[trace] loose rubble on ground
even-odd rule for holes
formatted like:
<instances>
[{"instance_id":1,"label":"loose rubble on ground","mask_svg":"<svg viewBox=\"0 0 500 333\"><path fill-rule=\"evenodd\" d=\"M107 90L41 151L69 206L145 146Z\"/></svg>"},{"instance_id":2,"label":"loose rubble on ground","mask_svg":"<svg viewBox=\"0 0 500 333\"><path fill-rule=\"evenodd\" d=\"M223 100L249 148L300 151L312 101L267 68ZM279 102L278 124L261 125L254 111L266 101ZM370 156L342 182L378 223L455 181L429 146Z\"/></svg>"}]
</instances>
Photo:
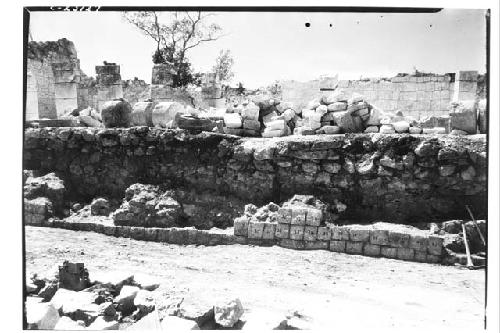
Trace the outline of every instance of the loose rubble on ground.
<instances>
[{"instance_id":1,"label":"loose rubble on ground","mask_svg":"<svg viewBox=\"0 0 500 333\"><path fill-rule=\"evenodd\" d=\"M136 103L132 106L122 98L106 102L100 113L90 107L82 110L74 110L59 119L67 126L106 127L153 126L163 128L180 128L196 132L211 131L246 137L279 137L291 135L303 135L357 133L372 133L391 134L398 133L467 135L485 132L485 120L486 100L468 100L449 103L449 115L441 116L429 116L418 119L411 116L405 116L402 111L387 112L370 103L363 95L356 93L349 96L340 88L317 99L311 100L304 109L295 108L293 103L272 98L258 101L246 100L239 104L230 105L225 108L196 109L190 106L184 106L177 102L156 102L150 99ZM56 122L47 126L54 126Z\"/></svg>"}]
</instances>

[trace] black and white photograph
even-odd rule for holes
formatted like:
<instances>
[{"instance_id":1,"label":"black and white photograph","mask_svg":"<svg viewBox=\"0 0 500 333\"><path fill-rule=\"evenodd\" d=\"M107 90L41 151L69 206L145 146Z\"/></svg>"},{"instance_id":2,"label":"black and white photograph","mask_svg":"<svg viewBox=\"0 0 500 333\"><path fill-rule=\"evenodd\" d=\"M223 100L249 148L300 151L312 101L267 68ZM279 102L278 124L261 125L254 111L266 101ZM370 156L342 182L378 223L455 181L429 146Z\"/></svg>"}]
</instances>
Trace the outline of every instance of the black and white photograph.
<instances>
[{"instance_id":1,"label":"black and white photograph","mask_svg":"<svg viewBox=\"0 0 500 333\"><path fill-rule=\"evenodd\" d=\"M266 7L247 3L248 7L137 2L96 6L19 5L14 11L24 41L16 56L22 65L14 74L20 82L13 88L21 100L15 110L14 135L18 139L13 201L19 215L7 221L19 234L11 251L21 279L13 282L18 314L8 320L14 329L71 331L96 330L176 331L195 330L313 330L351 332L386 331L495 332L498 324L498 270L498 39L498 3L483 1L444 5L444 0L419 6L413 1L396 7L377 3L355 6L324 3Z\"/></svg>"}]
</instances>

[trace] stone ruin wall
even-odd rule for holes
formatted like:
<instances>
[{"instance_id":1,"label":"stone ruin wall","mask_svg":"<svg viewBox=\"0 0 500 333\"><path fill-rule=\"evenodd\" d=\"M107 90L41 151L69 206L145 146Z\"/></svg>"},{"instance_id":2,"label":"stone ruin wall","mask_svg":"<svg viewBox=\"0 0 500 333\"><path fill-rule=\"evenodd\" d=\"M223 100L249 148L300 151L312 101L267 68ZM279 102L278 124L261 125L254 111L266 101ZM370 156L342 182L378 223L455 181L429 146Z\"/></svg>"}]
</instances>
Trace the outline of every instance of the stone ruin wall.
<instances>
[{"instance_id":1,"label":"stone ruin wall","mask_svg":"<svg viewBox=\"0 0 500 333\"><path fill-rule=\"evenodd\" d=\"M369 103L390 112L402 111L405 116L412 116L417 119L427 116L440 116L449 114L448 106L451 101L466 100L480 98L485 98L486 92L485 75L480 75L475 71L460 71L456 73L415 75L403 74L390 78L375 78L359 80L337 80L337 78L325 78L306 82L288 81L280 82L281 87L280 100L292 102L300 109L304 108L309 101L314 98L320 98L324 93L332 90L336 87L345 91L349 97L354 92L364 95Z\"/></svg>"},{"instance_id":2,"label":"stone ruin wall","mask_svg":"<svg viewBox=\"0 0 500 333\"><path fill-rule=\"evenodd\" d=\"M59 115L64 114L64 110L77 104L77 86L79 81L80 71L80 66L75 47L73 43L65 39L61 39L54 42L31 42L28 44L27 59L27 86L26 115L27 119L47 118L52 119L56 119Z\"/></svg>"},{"instance_id":3,"label":"stone ruin wall","mask_svg":"<svg viewBox=\"0 0 500 333\"><path fill-rule=\"evenodd\" d=\"M441 221L455 218L467 219L466 204L483 219L487 213L487 167L485 135L457 137L422 135L347 135L273 138L275 139L244 138L212 133L193 135L181 130L167 130L143 127L125 129L67 128L27 129L25 133L24 169L38 170L43 174L56 171L75 196L89 200L98 196L113 196L120 198L127 187L133 183L161 184L166 182L175 187L182 186L196 190L211 190L221 195L234 197L256 204L284 201L296 194L312 194L329 203L339 200L348 206L341 218L349 220L382 221L405 223Z\"/></svg>"}]
</instances>

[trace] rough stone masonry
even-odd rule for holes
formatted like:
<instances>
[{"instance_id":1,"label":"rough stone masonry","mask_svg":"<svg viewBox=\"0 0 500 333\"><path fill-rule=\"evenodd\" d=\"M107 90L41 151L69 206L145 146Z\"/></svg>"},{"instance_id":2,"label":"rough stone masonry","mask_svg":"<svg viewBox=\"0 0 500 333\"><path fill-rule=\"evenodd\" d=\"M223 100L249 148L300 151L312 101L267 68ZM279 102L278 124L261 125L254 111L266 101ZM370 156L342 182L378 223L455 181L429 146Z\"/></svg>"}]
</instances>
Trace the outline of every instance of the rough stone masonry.
<instances>
[{"instance_id":1,"label":"rough stone masonry","mask_svg":"<svg viewBox=\"0 0 500 333\"><path fill-rule=\"evenodd\" d=\"M51 128L27 129L25 133L24 156L24 169L38 170L43 174L54 172L64 181L68 195L90 200L98 196L121 197L127 187L134 183L157 184L168 182L173 186L184 186L197 190L209 189L223 196L233 196L251 203L283 202L296 194L313 194L328 204L339 200L348 206L340 218L348 220L361 219L368 221L381 220L401 223L426 222L469 218L464 207L467 203L480 219L487 215L487 164L485 135L458 137L431 135L396 134L392 135L364 134L271 138L241 138L229 135L204 132L196 136L181 130L170 130L142 127L124 129L70 128Z\"/></svg>"}]
</instances>

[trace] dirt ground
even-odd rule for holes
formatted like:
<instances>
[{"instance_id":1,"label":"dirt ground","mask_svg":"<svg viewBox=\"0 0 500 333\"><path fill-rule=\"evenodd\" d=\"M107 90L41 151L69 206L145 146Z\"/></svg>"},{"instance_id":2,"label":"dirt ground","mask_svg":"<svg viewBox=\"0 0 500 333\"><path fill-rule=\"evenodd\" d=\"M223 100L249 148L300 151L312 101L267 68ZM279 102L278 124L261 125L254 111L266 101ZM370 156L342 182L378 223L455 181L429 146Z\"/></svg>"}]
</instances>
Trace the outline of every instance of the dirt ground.
<instances>
[{"instance_id":1,"label":"dirt ground","mask_svg":"<svg viewBox=\"0 0 500 333\"><path fill-rule=\"evenodd\" d=\"M92 271L127 271L133 273L146 273L157 277L174 292L191 293L204 298L214 298L219 295L232 295L240 297L248 318L258 318L279 323L289 310L298 310L312 318L313 327L361 329L396 328L420 328L452 330L480 329L484 327L484 308L485 270L473 271L461 268L336 253L321 250L309 251L290 250L278 247L261 247L238 245L207 247L203 246L181 246L111 237L91 232L87 232L35 227L26 227L26 269L30 272L41 272L67 260L84 263L92 280Z\"/></svg>"}]
</instances>

